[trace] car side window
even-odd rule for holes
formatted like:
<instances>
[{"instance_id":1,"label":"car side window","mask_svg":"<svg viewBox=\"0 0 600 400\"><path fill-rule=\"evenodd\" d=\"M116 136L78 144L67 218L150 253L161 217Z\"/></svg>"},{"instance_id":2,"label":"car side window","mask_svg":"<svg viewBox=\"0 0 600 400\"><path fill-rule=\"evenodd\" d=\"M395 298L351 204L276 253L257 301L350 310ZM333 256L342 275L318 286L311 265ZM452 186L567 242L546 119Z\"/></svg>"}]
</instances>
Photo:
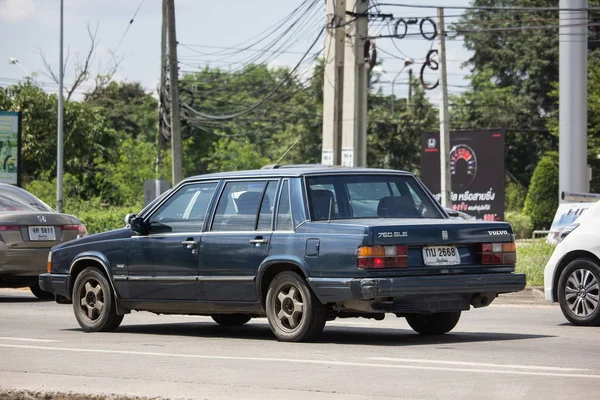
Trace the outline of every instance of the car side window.
<instances>
[{"instance_id":1,"label":"car side window","mask_svg":"<svg viewBox=\"0 0 600 400\"><path fill-rule=\"evenodd\" d=\"M293 223L292 219L290 203L289 182L288 180L285 180L282 186L277 215L276 224L276 230L281 231L288 231L293 230Z\"/></svg>"},{"instance_id":2,"label":"car side window","mask_svg":"<svg viewBox=\"0 0 600 400\"><path fill-rule=\"evenodd\" d=\"M207 211L209 205L217 186L216 182L200 183L186 185L181 188L162 205L158 209L150 218L150 233L165 233L188 232L201 231Z\"/></svg>"},{"instance_id":3,"label":"car side window","mask_svg":"<svg viewBox=\"0 0 600 400\"><path fill-rule=\"evenodd\" d=\"M218 203L211 229L211 231L254 231L261 202L267 183L266 181L238 181L236 182L227 182Z\"/></svg>"},{"instance_id":4,"label":"car side window","mask_svg":"<svg viewBox=\"0 0 600 400\"><path fill-rule=\"evenodd\" d=\"M272 227L273 211L278 182L276 181L269 181L265 192L262 201L259 217L257 230L262 231L271 231Z\"/></svg>"}]
</instances>

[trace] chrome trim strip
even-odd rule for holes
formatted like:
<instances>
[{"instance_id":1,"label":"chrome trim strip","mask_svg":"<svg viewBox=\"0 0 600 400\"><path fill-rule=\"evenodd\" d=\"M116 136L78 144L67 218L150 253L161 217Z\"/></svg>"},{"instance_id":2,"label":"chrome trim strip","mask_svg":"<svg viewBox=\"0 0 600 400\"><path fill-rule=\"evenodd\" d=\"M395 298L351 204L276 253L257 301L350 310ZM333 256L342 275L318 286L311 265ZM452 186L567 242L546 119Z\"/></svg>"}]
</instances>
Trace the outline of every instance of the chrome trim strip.
<instances>
[{"instance_id":1,"label":"chrome trim strip","mask_svg":"<svg viewBox=\"0 0 600 400\"><path fill-rule=\"evenodd\" d=\"M270 231L260 231L256 230L258 231L214 231L204 232L203 235L221 235L225 234L229 235L234 234L246 234L250 235L253 234L258 236L261 235L271 234L274 232Z\"/></svg>"},{"instance_id":2,"label":"chrome trim strip","mask_svg":"<svg viewBox=\"0 0 600 400\"><path fill-rule=\"evenodd\" d=\"M134 238L140 239L138 238L160 238L165 237L184 236L188 236L186 237L195 236L202 236L204 233L200 231L197 231L193 232L179 232L171 233L151 234L143 236L132 236L132 240Z\"/></svg>"},{"instance_id":3,"label":"chrome trim strip","mask_svg":"<svg viewBox=\"0 0 600 400\"><path fill-rule=\"evenodd\" d=\"M187 281L185 282L192 281L196 281L198 277L194 276L128 276L128 281L163 281L168 282Z\"/></svg>"},{"instance_id":4,"label":"chrome trim strip","mask_svg":"<svg viewBox=\"0 0 600 400\"><path fill-rule=\"evenodd\" d=\"M129 278L125 275L114 275L113 277L115 281L127 281L128 279Z\"/></svg>"},{"instance_id":5,"label":"chrome trim strip","mask_svg":"<svg viewBox=\"0 0 600 400\"><path fill-rule=\"evenodd\" d=\"M255 280L255 276L198 276L198 281L246 281L251 282Z\"/></svg>"}]
</instances>

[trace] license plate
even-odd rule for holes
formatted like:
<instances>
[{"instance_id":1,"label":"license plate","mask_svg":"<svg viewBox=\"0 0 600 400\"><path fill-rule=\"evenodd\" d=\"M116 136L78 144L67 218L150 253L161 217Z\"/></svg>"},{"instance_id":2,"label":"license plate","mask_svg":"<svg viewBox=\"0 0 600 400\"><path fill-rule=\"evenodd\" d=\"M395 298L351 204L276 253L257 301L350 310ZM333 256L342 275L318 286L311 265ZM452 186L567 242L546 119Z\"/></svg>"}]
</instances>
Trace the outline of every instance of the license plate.
<instances>
[{"instance_id":1,"label":"license plate","mask_svg":"<svg viewBox=\"0 0 600 400\"><path fill-rule=\"evenodd\" d=\"M437 266L460 265L460 256L456 247L454 246L432 246L428 247L423 247L423 256L425 265L432 266Z\"/></svg>"},{"instance_id":2,"label":"license plate","mask_svg":"<svg viewBox=\"0 0 600 400\"><path fill-rule=\"evenodd\" d=\"M56 239L55 230L54 226L28 226L29 233L29 237L31 241L55 241Z\"/></svg>"}]
</instances>

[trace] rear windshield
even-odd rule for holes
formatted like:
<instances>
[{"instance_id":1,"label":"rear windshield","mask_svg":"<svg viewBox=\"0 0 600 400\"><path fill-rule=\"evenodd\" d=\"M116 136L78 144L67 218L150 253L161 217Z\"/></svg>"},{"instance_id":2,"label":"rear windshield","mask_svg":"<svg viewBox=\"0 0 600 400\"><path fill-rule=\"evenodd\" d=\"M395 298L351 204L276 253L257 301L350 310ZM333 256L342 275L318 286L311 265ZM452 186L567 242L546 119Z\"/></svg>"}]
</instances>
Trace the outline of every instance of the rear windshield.
<instances>
[{"instance_id":1,"label":"rear windshield","mask_svg":"<svg viewBox=\"0 0 600 400\"><path fill-rule=\"evenodd\" d=\"M43 202L27 192L21 189L14 187L0 187L0 212L5 211L31 211L52 212L53 210Z\"/></svg>"},{"instance_id":2,"label":"rear windshield","mask_svg":"<svg viewBox=\"0 0 600 400\"><path fill-rule=\"evenodd\" d=\"M312 221L334 219L383 218L445 218L413 176L389 175L339 175L337 176L306 177L310 212Z\"/></svg>"}]
</instances>

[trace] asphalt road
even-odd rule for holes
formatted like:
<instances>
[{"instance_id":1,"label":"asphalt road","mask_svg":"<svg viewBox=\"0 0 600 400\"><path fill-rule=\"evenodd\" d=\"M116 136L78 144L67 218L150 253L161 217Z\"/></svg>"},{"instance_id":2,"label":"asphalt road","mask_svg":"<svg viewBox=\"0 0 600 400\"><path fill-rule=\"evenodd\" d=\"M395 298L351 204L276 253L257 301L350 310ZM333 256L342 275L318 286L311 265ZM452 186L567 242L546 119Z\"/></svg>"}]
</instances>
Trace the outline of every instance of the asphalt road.
<instances>
[{"instance_id":1,"label":"asphalt road","mask_svg":"<svg viewBox=\"0 0 600 400\"><path fill-rule=\"evenodd\" d=\"M73 316L71 306L37 301L26 291L0 290L0 387L41 391L69 391L93 394L110 394L209 399L478 399L596 399L600 390L600 328L573 327L566 324L557 306L498 304L465 313L453 332L441 337L422 337L414 333L402 319L388 317L382 322L362 319L339 320L329 323L319 341L312 343L282 343L275 340L264 319L253 320L248 325L233 329L220 327L205 317L159 316L148 313L134 313L126 316L122 326L114 333L82 333Z\"/></svg>"}]
</instances>

